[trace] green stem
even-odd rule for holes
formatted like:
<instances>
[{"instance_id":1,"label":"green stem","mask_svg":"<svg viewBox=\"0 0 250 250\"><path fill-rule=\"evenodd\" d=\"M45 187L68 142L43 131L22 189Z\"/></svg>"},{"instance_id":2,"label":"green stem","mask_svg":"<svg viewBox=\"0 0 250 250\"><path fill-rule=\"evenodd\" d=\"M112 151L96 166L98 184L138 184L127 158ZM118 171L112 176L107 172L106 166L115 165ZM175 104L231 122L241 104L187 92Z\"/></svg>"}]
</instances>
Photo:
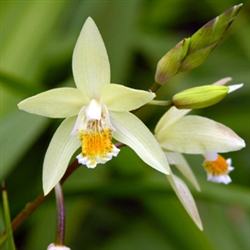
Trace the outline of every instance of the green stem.
<instances>
[{"instance_id":1,"label":"green stem","mask_svg":"<svg viewBox=\"0 0 250 250\"><path fill-rule=\"evenodd\" d=\"M150 91L155 93L155 92L159 91L158 90L162 85L156 82L154 82L150 89Z\"/></svg>"},{"instance_id":2,"label":"green stem","mask_svg":"<svg viewBox=\"0 0 250 250\"><path fill-rule=\"evenodd\" d=\"M147 103L147 105L149 105L162 106L166 106L167 107L172 106L172 101L168 100L162 101L164 100L153 100Z\"/></svg>"}]
</instances>

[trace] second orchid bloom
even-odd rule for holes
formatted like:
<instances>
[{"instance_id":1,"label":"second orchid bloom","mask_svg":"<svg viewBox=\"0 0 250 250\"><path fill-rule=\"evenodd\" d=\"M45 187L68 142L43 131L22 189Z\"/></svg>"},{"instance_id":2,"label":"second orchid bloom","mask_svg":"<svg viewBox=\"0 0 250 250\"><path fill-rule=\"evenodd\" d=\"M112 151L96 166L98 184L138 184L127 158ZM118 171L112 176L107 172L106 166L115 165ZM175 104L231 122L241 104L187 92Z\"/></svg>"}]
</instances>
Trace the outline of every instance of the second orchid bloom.
<instances>
[{"instance_id":1,"label":"second orchid bloom","mask_svg":"<svg viewBox=\"0 0 250 250\"><path fill-rule=\"evenodd\" d=\"M182 154L199 154L204 156L205 160L203 165L208 175L208 181L221 182L228 184L231 180L228 173L234 169L231 165L231 159L226 160L220 155L217 152L225 153L226 152L239 150L245 146L245 141L227 127L210 119L194 115L184 116L192 110L185 109L179 110L173 106L164 114L158 123L155 130L155 135L164 152L169 164L175 165L178 169L190 182L199 192L200 189L198 183L191 169ZM188 188L182 180L173 174L167 175L167 177L175 192L190 216L199 228L202 229L202 224L193 198Z\"/></svg>"},{"instance_id":2,"label":"second orchid bloom","mask_svg":"<svg viewBox=\"0 0 250 250\"><path fill-rule=\"evenodd\" d=\"M239 150L245 147L245 141L241 138L229 128L210 119L194 115L184 116L191 111L188 109L179 110L173 106L164 114L158 123L155 130L155 135L164 152L170 164L175 164L191 183L198 189L197 182L187 164L183 164L183 158L180 154L184 153L187 154L199 154L204 156L205 160L203 165L208 175L208 180L215 182L221 182L228 184L231 180L228 173L234 169L231 165L231 159L226 160L220 155L217 153L224 153Z\"/></svg>"}]
</instances>

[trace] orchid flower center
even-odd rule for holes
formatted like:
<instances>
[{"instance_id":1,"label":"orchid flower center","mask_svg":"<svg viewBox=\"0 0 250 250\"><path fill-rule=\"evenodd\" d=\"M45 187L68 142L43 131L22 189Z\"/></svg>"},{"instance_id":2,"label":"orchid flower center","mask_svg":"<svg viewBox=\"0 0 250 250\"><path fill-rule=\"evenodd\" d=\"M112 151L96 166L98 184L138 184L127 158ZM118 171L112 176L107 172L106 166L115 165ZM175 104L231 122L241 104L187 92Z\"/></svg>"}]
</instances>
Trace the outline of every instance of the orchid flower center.
<instances>
[{"instance_id":1,"label":"orchid flower center","mask_svg":"<svg viewBox=\"0 0 250 250\"><path fill-rule=\"evenodd\" d=\"M77 156L78 162L82 164L86 164L88 168L93 168L99 163L105 163L110 160L113 156L117 156L120 150L112 143L112 135L115 130L112 125L110 121L108 111L105 105L100 105L97 101L93 99L88 106L83 108L80 112L74 129L72 132L77 134L82 144L82 152Z\"/></svg>"},{"instance_id":2,"label":"orchid flower center","mask_svg":"<svg viewBox=\"0 0 250 250\"><path fill-rule=\"evenodd\" d=\"M218 153L218 158L216 160L212 161L204 161L203 166L208 173L213 175L216 176L221 176L219 175L227 174L229 170L229 165L227 161L226 161L224 157L223 157L219 154Z\"/></svg>"}]
</instances>

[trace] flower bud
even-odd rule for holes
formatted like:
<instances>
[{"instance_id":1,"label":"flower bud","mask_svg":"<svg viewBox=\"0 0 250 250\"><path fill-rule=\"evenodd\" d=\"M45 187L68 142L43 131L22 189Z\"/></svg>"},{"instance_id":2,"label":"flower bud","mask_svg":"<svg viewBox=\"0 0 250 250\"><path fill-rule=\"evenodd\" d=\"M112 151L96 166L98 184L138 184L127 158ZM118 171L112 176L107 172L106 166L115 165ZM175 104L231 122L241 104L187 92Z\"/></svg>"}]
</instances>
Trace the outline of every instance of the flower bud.
<instances>
[{"instance_id":1,"label":"flower bud","mask_svg":"<svg viewBox=\"0 0 250 250\"><path fill-rule=\"evenodd\" d=\"M207 107L215 104L222 100L227 94L229 90L229 87L225 86L210 85L206 85L204 86L196 87L185 90L174 95L172 101L175 107L179 109L197 109Z\"/></svg>"},{"instance_id":2,"label":"flower bud","mask_svg":"<svg viewBox=\"0 0 250 250\"><path fill-rule=\"evenodd\" d=\"M221 14L207 23L196 32L190 37L182 40L177 45L161 58L157 65L155 77L155 82L162 85L177 73L187 71L195 68L201 65L212 52L216 47L219 43L227 30L234 20L241 8L243 4L239 4L234 6Z\"/></svg>"},{"instance_id":3,"label":"flower bud","mask_svg":"<svg viewBox=\"0 0 250 250\"><path fill-rule=\"evenodd\" d=\"M161 58L157 65L155 77L155 81L160 84L162 85L163 84L172 77L176 74L178 73L178 71L183 59L186 55L188 50L190 38L186 39L186 38L176 44L174 48L172 49Z\"/></svg>"},{"instance_id":4,"label":"flower bud","mask_svg":"<svg viewBox=\"0 0 250 250\"><path fill-rule=\"evenodd\" d=\"M227 30L233 22L235 17L238 13L242 7L242 4L240 4L232 7L221 14L207 23L191 36L189 49L187 55L183 61L179 69L179 72L183 72L197 67L202 64L215 48L219 43Z\"/></svg>"},{"instance_id":5,"label":"flower bud","mask_svg":"<svg viewBox=\"0 0 250 250\"><path fill-rule=\"evenodd\" d=\"M49 245L47 249L48 250L69 250L71 249L65 246L59 245L54 245L53 243Z\"/></svg>"}]
</instances>

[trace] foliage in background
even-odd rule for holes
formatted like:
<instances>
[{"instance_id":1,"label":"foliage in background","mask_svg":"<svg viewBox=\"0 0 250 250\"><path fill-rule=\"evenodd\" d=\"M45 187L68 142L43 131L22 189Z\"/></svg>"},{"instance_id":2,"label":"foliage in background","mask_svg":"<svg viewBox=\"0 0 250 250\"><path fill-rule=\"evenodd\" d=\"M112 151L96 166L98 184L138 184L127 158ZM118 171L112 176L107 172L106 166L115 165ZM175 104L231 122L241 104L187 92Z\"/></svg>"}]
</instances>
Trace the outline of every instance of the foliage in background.
<instances>
[{"instance_id":1,"label":"foliage in background","mask_svg":"<svg viewBox=\"0 0 250 250\"><path fill-rule=\"evenodd\" d=\"M88 16L93 18L101 31L110 59L112 81L138 89L148 89L154 81L154 73L158 60L181 39L188 37L204 24L238 2L230 1L192 1L192 3L184 1L128 1L83 2L57 1L1 1L1 8L1 122L1 167L0 178L5 180L8 192L11 217L14 218L27 202L35 198L42 190L41 178L43 158L50 139L62 120L55 121L27 114L17 110L16 104L23 99L42 90L64 86L73 86L71 63L72 52L81 27ZM189 162L197 176L201 187L201 193L194 192L205 230L201 233L195 226L177 199L164 176L148 167L128 148L122 148L119 156L107 164L98 166L94 171L83 166L74 173L64 185L66 209L66 245L74 249L120 249L205 249L210 250L229 249L249 249L249 173L250 161L248 148L224 156L232 158L235 169L231 175L233 183L227 186L206 182L205 173L201 166L203 160L196 157L188 157ZM203 65L193 70L173 77L159 93L159 98L167 99L181 90L210 83L227 76L234 78L232 84L244 82L244 87L229 96L217 105L195 112L201 115L211 118L230 127L246 141L247 147L250 142L250 107L249 62L250 56L249 39L249 1L244 2L243 8L221 43ZM43 204L14 234L17 249L45 249L54 239L56 218L55 202L53 196ZM164 108L147 107L140 111L139 115L152 130L160 116L165 112ZM1 212L0 227L2 232L3 225Z\"/></svg>"}]
</instances>

